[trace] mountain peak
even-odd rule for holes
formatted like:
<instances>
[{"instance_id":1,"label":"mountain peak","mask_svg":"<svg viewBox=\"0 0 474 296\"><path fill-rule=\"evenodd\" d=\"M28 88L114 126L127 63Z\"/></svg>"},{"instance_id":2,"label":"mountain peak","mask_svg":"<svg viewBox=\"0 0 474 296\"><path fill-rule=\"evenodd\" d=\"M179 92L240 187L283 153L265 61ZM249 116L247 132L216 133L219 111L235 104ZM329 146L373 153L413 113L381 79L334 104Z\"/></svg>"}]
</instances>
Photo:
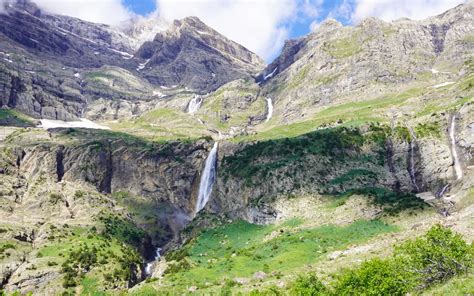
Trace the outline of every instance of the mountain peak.
<instances>
[{"instance_id":1,"label":"mountain peak","mask_svg":"<svg viewBox=\"0 0 474 296\"><path fill-rule=\"evenodd\" d=\"M200 92L208 92L232 80L240 78L249 78L260 72L264 67L264 61L254 53L237 43L227 38L201 21L198 17L187 17L180 20L175 20L167 30L156 35L153 41L144 43L138 51L137 56L146 61L147 68L140 70L152 84L167 85L184 85ZM176 73L176 69L182 69L182 73ZM165 73L165 69L169 68L169 73Z\"/></svg>"}]
</instances>

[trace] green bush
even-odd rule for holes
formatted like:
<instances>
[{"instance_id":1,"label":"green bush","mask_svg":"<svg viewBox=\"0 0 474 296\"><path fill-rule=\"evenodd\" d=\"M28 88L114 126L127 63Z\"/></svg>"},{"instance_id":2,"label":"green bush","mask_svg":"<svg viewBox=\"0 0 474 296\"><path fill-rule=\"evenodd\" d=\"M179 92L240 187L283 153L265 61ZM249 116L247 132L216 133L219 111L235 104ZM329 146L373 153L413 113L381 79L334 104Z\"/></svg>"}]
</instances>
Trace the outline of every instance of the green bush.
<instances>
[{"instance_id":1,"label":"green bush","mask_svg":"<svg viewBox=\"0 0 474 296\"><path fill-rule=\"evenodd\" d=\"M411 209L424 209L427 205L423 200L410 193L400 192L394 192L383 188L371 187L361 188L352 190L345 193L349 195L356 194L369 195L373 203L384 207L384 211L389 214L393 215L398 213L404 210Z\"/></svg>"},{"instance_id":2,"label":"green bush","mask_svg":"<svg viewBox=\"0 0 474 296\"><path fill-rule=\"evenodd\" d=\"M328 295L330 294L328 288L313 274L307 276L301 276L295 281L291 287L291 294L294 295L305 296Z\"/></svg>"},{"instance_id":3,"label":"green bush","mask_svg":"<svg viewBox=\"0 0 474 296\"><path fill-rule=\"evenodd\" d=\"M342 275L335 284L335 295L404 295L414 287L414 280L410 277L408 273L404 271L403 265L400 261L392 259L384 260L376 258L365 262L357 269L348 271L342 274Z\"/></svg>"},{"instance_id":4,"label":"green bush","mask_svg":"<svg viewBox=\"0 0 474 296\"><path fill-rule=\"evenodd\" d=\"M406 242L396 247L393 255L386 259L375 258L364 262L360 267L347 270L336 276L336 280L328 287L321 283L315 275L301 276L291 286L290 295L406 295L413 292L419 292L437 283L443 283L456 276L469 273L474 265L474 253L473 246L465 242L460 235L440 225L436 225L429 230L426 235Z\"/></svg>"},{"instance_id":5,"label":"green bush","mask_svg":"<svg viewBox=\"0 0 474 296\"><path fill-rule=\"evenodd\" d=\"M50 195L49 202L54 205L55 205L60 201L62 200L62 196L59 194L55 193L51 193Z\"/></svg>"},{"instance_id":6,"label":"green bush","mask_svg":"<svg viewBox=\"0 0 474 296\"><path fill-rule=\"evenodd\" d=\"M418 238L407 242L396 248L395 257L401 259L412 270L413 274L419 277L419 287L424 288L436 283L444 282L454 276L468 272L474 266L474 252L473 247L465 242L460 235L440 225L436 225L430 229L424 237Z\"/></svg>"},{"instance_id":7,"label":"green bush","mask_svg":"<svg viewBox=\"0 0 474 296\"><path fill-rule=\"evenodd\" d=\"M376 258L365 262L358 268L344 272L335 283L333 292L337 295L404 295L411 291L422 290L436 283L442 283L457 275L465 274L470 271L473 266L474 254L472 246L466 243L461 236L440 225L436 225L429 230L426 235L406 242L396 248L393 256L384 260Z\"/></svg>"},{"instance_id":8,"label":"green bush","mask_svg":"<svg viewBox=\"0 0 474 296\"><path fill-rule=\"evenodd\" d=\"M77 190L74 195L75 198L80 198L84 197L85 193L84 191L78 190Z\"/></svg>"}]
</instances>

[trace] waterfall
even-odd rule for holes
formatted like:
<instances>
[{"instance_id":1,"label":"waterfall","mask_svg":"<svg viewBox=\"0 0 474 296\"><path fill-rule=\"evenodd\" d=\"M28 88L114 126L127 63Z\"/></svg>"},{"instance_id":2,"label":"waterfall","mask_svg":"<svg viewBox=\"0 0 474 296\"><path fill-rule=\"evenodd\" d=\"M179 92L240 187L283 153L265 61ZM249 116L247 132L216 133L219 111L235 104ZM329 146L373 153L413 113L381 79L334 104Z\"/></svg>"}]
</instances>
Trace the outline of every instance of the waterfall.
<instances>
[{"instance_id":1,"label":"waterfall","mask_svg":"<svg viewBox=\"0 0 474 296\"><path fill-rule=\"evenodd\" d=\"M161 248L157 248L155 257L153 261L147 263L145 269L146 276L151 274L151 269L154 263L155 262L161 257L160 250L161 252Z\"/></svg>"},{"instance_id":2,"label":"waterfall","mask_svg":"<svg viewBox=\"0 0 474 296\"><path fill-rule=\"evenodd\" d=\"M448 188L450 185L451 184L447 184L445 185L437 192L435 196L438 198L442 198L446 192Z\"/></svg>"},{"instance_id":3,"label":"waterfall","mask_svg":"<svg viewBox=\"0 0 474 296\"><path fill-rule=\"evenodd\" d=\"M451 120L451 125L449 133L451 144L452 155L454 163L454 169L456 177L456 181L462 178L463 177L463 173L456 149L455 130L455 124L456 116L454 113Z\"/></svg>"},{"instance_id":4,"label":"waterfall","mask_svg":"<svg viewBox=\"0 0 474 296\"><path fill-rule=\"evenodd\" d=\"M267 112L266 121L267 122L271 119L273 111L273 106L272 99L270 98L266 98L267 104L267 110L268 108Z\"/></svg>"},{"instance_id":5,"label":"waterfall","mask_svg":"<svg viewBox=\"0 0 474 296\"><path fill-rule=\"evenodd\" d=\"M414 141L412 138L409 143L409 165L408 170L412 183L418 193L420 190L420 189L416 182L416 176L414 154L414 147L413 143Z\"/></svg>"},{"instance_id":6,"label":"waterfall","mask_svg":"<svg viewBox=\"0 0 474 296\"><path fill-rule=\"evenodd\" d=\"M202 97L199 95L195 95L191 100L188 105L188 113L190 113L191 114L196 112L200 107L202 103Z\"/></svg>"},{"instance_id":7,"label":"waterfall","mask_svg":"<svg viewBox=\"0 0 474 296\"><path fill-rule=\"evenodd\" d=\"M215 142L213 147L206 160L204 169L201 176L200 184L197 203L196 204L196 208L195 213L197 213L204 208L210 196L212 189L213 184L216 178L216 166L217 158L218 142Z\"/></svg>"}]
</instances>

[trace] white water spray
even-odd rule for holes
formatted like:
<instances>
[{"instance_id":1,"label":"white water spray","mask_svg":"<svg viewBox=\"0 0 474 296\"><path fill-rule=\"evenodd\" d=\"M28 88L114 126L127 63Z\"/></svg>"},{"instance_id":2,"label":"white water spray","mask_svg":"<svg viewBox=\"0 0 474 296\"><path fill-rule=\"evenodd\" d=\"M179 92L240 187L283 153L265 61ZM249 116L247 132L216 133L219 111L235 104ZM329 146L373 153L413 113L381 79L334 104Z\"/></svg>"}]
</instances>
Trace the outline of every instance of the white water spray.
<instances>
[{"instance_id":1,"label":"white water spray","mask_svg":"<svg viewBox=\"0 0 474 296\"><path fill-rule=\"evenodd\" d=\"M267 110L268 108L267 112L266 121L267 122L271 119L273 112L273 106L272 99L270 98L266 98L267 104Z\"/></svg>"},{"instance_id":2,"label":"white water spray","mask_svg":"<svg viewBox=\"0 0 474 296\"><path fill-rule=\"evenodd\" d=\"M160 253L161 249L162 248L157 248L156 250L156 254L154 260L146 264L145 271L146 275L150 275L151 273L151 269L153 265L156 261L160 259L161 255Z\"/></svg>"},{"instance_id":3,"label":"white water spray","mask_svg":"<svg viewBox=\"0 0 474 296\"><path fill-rule=\"evenodd\" d=\"M451 121L451 125L449 133L451 144L452 155L454 162L454 169L457 181L463 177L463 173L456 149L455 130L455 123L456 117L455 113L452 117Z\"/></svg>"},{"instance_id":4,"label":"white water spray","mask_svg":"<svg viewBox=\"0 0 474 296\"><path fill-rule=\"evenodd\" d=\"M213 184L216 178L216 164L217 158L218 142L215 142L213 147L208 156L206 160L204 169L201 176L198 198L196 205L195 213L197 213L204 208L208 201L211 193Z\"/></svg>"},{"instance_id":5,"label":"white water spray","mask_svg":"<svg viewBox=\"0 0 474 296\"><path fill-rule=\"evenodd\" d=\"M199 95L195 95L191 100L188 105L188 113L193 114L191 113L195 113L201 106L202 102L203 101L201 96Z\"/></svg>"}]
</instances>

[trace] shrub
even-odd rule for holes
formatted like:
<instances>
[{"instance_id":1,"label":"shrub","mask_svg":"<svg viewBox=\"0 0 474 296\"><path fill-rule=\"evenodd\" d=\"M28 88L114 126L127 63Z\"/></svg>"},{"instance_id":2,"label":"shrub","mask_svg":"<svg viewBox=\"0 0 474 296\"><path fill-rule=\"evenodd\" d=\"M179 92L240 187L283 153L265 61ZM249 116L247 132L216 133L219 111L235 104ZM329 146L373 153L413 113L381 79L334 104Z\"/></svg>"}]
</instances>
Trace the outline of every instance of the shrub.
<instances>
[{"instance_id":1,"label":"shrub","mask_svg":"<svg viewBox=\"0 0 474 296\"><path fill-rule=\"evenodd\" d=\"M55 205L60 201L62 200L62 196L59 194L55 193L51 193L50 195L49 202L54 205Z\"/></svg>"},{"instance_id":2,"label":"shrub","mask_svg":"<svg viewBox=\"0 0 474 296\"><path fill-rule=\"evenodd\" d=\"M77 190L74 195L75 198L82 198L85 194L85 192L80 190Z\"/></svg>"},{"instance_id":3,"label":"shrub","mask_svg":"<svg viewBox=\"0 0 474 296\"><path fill-rule=\"evenodd\" d=\"M396 256L404 261L407 266L409 266L413 273L420 278L420 288L424 288L433 284L446 281L456 275L468 272L470 268L474 265L474 252L472 247L464 241L460 235L440 225L436 225L430 229L424 237L418 238L407 242L396 248Z\"/></svg>"},{"instance_id":4,"label":"shrub","mask_svg":"<svg viewBox=\"0 0 474 296\"><path fill-rule=\"evenodd\" d=\"M454 276L469 272L473 266L474 254L472 246L466 243L461 236L440 225L436 225L429 230L426 235L406 242L396 248L393 256L384 260L376 258L365 262L358 268L344 272L334 284L335 295L404 295L414 290L422 290L436 283L445 282Z\"/></svg>"},{"instance_id":5,"label":"shrub","mask_svg":"<svg viewBox=\"0 0 474 296\"><path fill-rule=\"evenodd\" d=\"M342 274L342 275L335 284L335 294L340 295L404 295L414 287L414 280L408 276L408 272L404 272L400 262L392 259L384 260L376 258L365 262L358 269L350 270Z\"/></svg>"},{"instance_id":6,"label":"shrub","mask_svg":"<svg viewBox=\"0 0 474 296\"><path fill-rule=\"evenodd\" d=\"M313 274L307 276L302 276L298 277L296 281L293 284L291 288L291 294L294 295L305 296L324 295L328 295L329 291L327 287Z\"/></svg>"}]
</instances>

